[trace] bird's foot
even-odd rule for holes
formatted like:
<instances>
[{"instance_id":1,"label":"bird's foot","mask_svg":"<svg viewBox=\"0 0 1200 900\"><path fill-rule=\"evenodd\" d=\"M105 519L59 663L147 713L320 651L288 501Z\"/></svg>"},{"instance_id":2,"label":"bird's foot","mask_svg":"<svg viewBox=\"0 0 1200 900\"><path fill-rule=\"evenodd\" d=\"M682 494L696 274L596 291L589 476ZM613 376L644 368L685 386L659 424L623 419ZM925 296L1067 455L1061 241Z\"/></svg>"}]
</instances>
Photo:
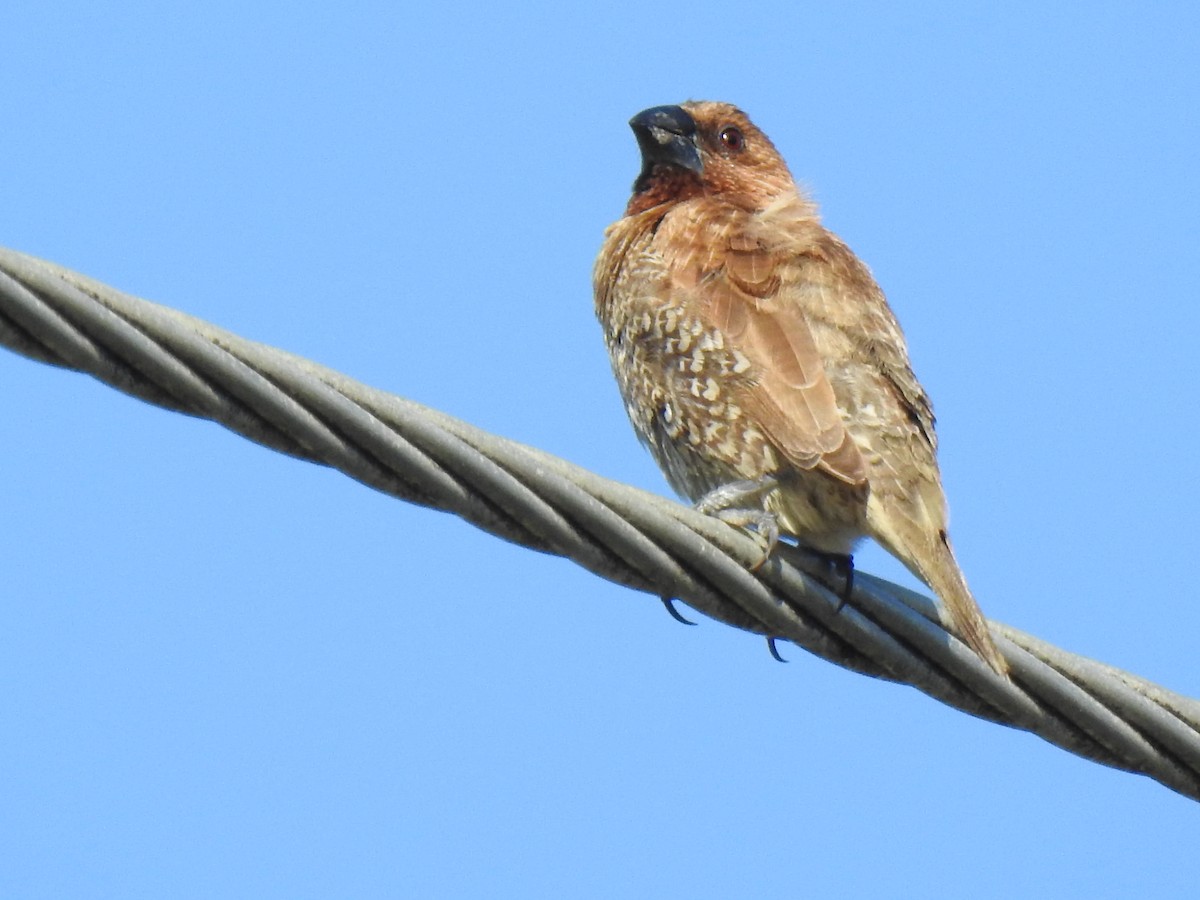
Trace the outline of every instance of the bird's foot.
<instances>
[{"instance_id":1,"label":"bird's foot","mask_svg":"<svg viewBox=\"0 0 1200 900\"><path fill-rule=\"evenodd\" d=\"M777 517L762 507L763 497L778 486L777 478L768 475L757 479L732 482L716 488L703 496L694 506L696 510L715 517L734 527L754 529L764 546L762 557L751 567L751 571L757 571L768 559L779 541L779 529Z\"/></svg>"},{"instance_id":2,"label":"bird's foot","mask_svg":"<svg viewBox=\"0 0 1200 900\"><path fill-rule=\"evenodd\" d=\"M762 499L768 493L778 487L778 479L770 474L759 478L735 481L724 484L708 492L695 503L695 507L698 511L708 514L713 514L725 510L753 508L755 501L761 507Z\"/></svg>"},{"instance_id":3,"label":"bird's foot","mask_svg":"<svg viewBox=\"0 0 1200 900\"><path fill-rule=\"evenodd\" d=\"M803 551L823 562L830 570L833 577L841 580L842 584L837 593L839 601L835 611L840 613L853 593L855 569L853 555L834 553L823 551L801 544Z\"/></svg>"}]
</instances>

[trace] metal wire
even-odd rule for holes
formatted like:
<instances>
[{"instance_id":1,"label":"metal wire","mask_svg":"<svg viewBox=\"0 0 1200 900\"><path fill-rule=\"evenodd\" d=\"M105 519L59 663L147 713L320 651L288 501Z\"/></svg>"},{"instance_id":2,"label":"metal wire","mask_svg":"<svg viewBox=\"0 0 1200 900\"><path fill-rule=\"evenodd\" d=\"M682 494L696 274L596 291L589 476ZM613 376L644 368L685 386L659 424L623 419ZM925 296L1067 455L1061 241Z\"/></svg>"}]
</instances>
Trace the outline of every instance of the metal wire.
<instances>
[{"instance_id":1,"label":"metal wire","mask_svg":"<svg viewBox=\"0 0 1200 900\"><path fill-rule=\"evenodd\" d=\"M1186 796L1200 800L1200 704L1125 672L1064 651L994 621L991 631L1012 669L1012 681L1003 680L945 628L931 599L860 572L852 595L844 609L822 561L782 544L761 569L750 571L762 552L752 537L691 509L598 476L545 453L495 436L441 413L364 385L310 361L239 337L182 313L130 296L54 264L0 248L0 344L37 360L86 372L127 393L173 410L211 419L252 440L287 454L332 467L378 490L414 503L446 510L508 541L569 558L604 578L662 597L677 597L699 611L735 627L791 641L832 662L867 675L905 683L970 714L1035 733L1053 744L1103 764L1147 775Z\"/></svg>"}]
</instances>

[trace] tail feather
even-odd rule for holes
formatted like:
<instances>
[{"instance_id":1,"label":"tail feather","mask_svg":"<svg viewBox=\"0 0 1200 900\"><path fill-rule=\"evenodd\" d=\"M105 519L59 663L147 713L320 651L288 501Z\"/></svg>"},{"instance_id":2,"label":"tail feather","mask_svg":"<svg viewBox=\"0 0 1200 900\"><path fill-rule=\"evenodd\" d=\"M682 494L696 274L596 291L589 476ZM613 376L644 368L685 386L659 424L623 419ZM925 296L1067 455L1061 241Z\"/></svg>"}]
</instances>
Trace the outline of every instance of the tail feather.
<instances>
[{"instance_id":1,"label":"tail feather","mask_svg":"<svg viewBox=\"0 0 1200 900\"><path fill-rule=\"evenodd\" d=\"M956 560L947 535L943 529L932 535L917 533L898 534L895 529L890 528L885 532L876 528L873 535L887 550L903 562L919 578L937 594L950 618L952 630L998 674L1008 677L1009 665L996 646L986 621L966 582L965 578Z\"/></svg>"},{"instance_id":2,"label":"tail feather","mask_svg":"<svg viewBox=\"0 0 1200 900\"><path fill-rule=\"evenodd\" d=\"M1009 665L994 643L989 627L980 607L974 598L958 565L946 535L943 531L931 543L931 560L918 560L919 575L941 599L952 621L955 632L986 662L1001 676L1009 675Z\"/></svg>"}]
</instances>

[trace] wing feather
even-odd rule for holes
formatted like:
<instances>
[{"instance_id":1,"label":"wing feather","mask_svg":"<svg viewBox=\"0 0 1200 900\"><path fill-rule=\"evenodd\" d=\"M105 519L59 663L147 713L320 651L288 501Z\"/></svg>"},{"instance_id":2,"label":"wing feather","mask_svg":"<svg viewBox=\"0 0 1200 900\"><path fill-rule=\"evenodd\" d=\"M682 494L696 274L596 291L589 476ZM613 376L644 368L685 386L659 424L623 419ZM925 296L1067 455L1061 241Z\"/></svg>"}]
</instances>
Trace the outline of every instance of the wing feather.
<instances>
[{"instance_id":1,"label":"wing feather","mask_svg":"<svg viewBox=\"0 0 1200 900\"><path fill-rule=\"evenodd\" d=\"M765 431L774 446L791 464L804 469L819 469L849 484L864 484L867 476L865 460L845 426L803 306L784 276L788 255L770 250L740 231L729 238L723 267L698 286L705 318L725 335L751 361L753 377L735 389L735 399Z\"/></svg>"}]
</instances>

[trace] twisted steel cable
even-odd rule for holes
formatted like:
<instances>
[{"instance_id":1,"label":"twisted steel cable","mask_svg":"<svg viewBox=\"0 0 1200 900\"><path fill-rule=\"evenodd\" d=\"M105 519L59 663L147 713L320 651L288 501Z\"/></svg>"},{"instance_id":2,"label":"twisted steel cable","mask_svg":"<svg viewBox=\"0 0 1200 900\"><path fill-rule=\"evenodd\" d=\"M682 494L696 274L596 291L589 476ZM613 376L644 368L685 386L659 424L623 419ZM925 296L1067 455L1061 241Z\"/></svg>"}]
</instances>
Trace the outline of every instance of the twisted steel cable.
<instances>
[{"instance_id":1,"label":"twisted steel cable","mask_svg":"<svg viewBox=\"0 0 1200 900\"><path fill-rule=\"evenodd\" d=\"M674 502L597 476L546 453L478 430L457 419L362 384L302 358L239 337L183 313L130 296L52 263L0 248L0 344L36 360L85 372L129 394L179 412L209 418L260 444L340 471L378 490L414 503L445 510L511 542L569 558L606 579L665 598L678 598L704 614L745 630L791 641L832 662L870 676L906 683L969 714L1035 733L1053 744L1103 764L1147 775L1186 796L1200 800L1200 703L1109 666L1062 650L995 621L991 631L1012 669L1012 681L1002 679L945 629L931 599L860 572L842 609L838 576L799 548L782 545L760 569L761 545L737 529Z\"/></svg>"}]
</instances>

